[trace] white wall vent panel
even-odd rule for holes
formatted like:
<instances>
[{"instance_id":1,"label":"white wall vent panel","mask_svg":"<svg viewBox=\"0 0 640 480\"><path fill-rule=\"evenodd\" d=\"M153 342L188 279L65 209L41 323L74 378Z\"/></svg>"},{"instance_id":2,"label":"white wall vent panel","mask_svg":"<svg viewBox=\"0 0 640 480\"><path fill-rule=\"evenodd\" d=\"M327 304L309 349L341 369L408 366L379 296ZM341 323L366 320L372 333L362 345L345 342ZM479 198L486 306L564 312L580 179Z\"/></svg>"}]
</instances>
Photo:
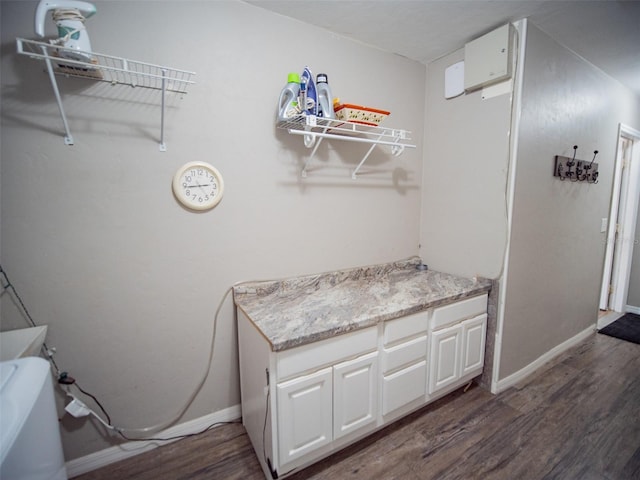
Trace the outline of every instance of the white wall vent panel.
<instances>
[{"instance_id":1,"label":"white wall vent panel","mask_svg":"<svg viewBox=\"0 0 640 480\"><path fill-rule=\"evenodd\" d=\"M466 92L472 91L510 78L512 73L512 49L513 27L510 23L470 42L465 45L464 87Z\"/></svg>"}]
</instances>

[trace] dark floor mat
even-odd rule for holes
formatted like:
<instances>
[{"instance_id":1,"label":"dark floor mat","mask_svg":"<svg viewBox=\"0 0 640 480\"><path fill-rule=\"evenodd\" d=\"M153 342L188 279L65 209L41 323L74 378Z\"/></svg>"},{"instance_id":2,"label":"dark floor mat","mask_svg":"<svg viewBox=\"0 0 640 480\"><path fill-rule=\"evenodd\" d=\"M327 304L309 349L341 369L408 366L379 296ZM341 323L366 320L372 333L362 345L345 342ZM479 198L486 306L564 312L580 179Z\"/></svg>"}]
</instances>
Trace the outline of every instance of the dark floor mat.
<instances>
[{"instance_id":1,"label":"dark floor mat","mask_svg":"<svg viewBox=\"0 0 640 480\"><path fill-rule=\"evenodd\" d=\"M640 316L632 313L627 313L622 317L600 330L599 333L618 338L638 344L640 344Z\"/></svg>"}]
</instances>

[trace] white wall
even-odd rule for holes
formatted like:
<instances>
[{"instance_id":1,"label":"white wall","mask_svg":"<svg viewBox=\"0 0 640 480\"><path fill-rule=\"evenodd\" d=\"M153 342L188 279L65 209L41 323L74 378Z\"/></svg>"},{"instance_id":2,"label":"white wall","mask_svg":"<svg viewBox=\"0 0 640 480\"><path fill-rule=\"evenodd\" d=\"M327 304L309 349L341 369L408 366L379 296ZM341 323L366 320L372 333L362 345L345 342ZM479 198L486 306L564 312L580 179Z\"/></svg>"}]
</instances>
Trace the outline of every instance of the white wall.
<instances>
[{"instance_id":1,"label":"white wall","mask_svg":"<svg viewBox=\"0 0 640 480\"><path fill-rule=\"evenodd\" d=\"M506 239L506 184L509 160L509 135L511 116L511 94L505 94L483 100L481 90L450 99L444 99L444 73L446 68L464 58L463 48L428 65L425 131L425 152L420 240L422 259L433 269L470 277L477 275L497 279L501 272Z\"/></svg>"},{"instance_id":2,"label":"white wall","mask_svg":"<svg viewBox=\"0 0 640 480\"><path fill-rule=\"evenodd\" d=\"M34 38L33 19L36 2L0 2L2 24L1 261L37 322L49 325L48 344L57 348L56 362L102 401L118 427L142 427L158 424L173 416L188 398L206 367L214 313L225 292L237 281L281 277L397 260L418 253L425 67L237 1L95 2L99 13L87 21L94 51L196 71L196 83L183 98L171 97L166 122L167 153L158 152L159 95L145 90L64 78L59 81L76 145L64 146L62 124L43 63L15 54L15 36ZM300 168L308 153L300 138L274 128L276 101L289 71L301 71L305 65L327 74L335 97L392 111L386 125L412 130L417 147L396 158L377 148L365 166L369 173L352 182L349 172L366 150L364 145L324 142L307 180L300 180ZM221 310L211 374L182 421L224 409L239 402L235 321L230 297ZM176 168L191 160L206 160L218 168L226 181L225 197L213 211L197 215L180 208L169 189ZM102 449L115 443L90 421L66 418L61 423L67 461ZM2 330L27 326L7 294L2 299ZM54 33L48 18L47 33Z\"/></svg>"},{"instance_id":3,"label":"white wall","mask_svg":"<svg viewBox=\"0 0 640 480\"><path fill-rule=\"evenodd\" d=\"M524 70L524 81L515 185L509 269L506 283L504 323L499 378L504 378L528 365L553 348L595 324L597 319L599 291L602 274L606 234L600 233L600 221L609 213L619 122L638 128L640 121L640 101L621 85L556 42L533 25L529 23ZM573 183L553 177L554 157L573 155L573 145L578 145L577 159L591 160L597 149L600 175L598 184Z\"/></svg>"}]
</instances>

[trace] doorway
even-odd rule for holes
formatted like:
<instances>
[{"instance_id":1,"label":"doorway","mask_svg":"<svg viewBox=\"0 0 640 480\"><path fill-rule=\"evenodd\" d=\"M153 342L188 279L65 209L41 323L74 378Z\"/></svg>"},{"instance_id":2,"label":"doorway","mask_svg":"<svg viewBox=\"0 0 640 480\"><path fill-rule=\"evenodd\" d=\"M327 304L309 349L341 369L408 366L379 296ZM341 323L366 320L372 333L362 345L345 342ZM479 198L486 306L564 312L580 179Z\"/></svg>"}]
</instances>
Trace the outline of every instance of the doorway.
<instances>
[{"instance_id":1,"label":"doorway","mask_svg":"<svg viewBox=\"0 0 640 480\"><path fill-rule=\"evenodd\" d=\"M634 246L636 222L640 197L640 132L620 123L610 214L608 220L604 267L599 306L601 314L598 320L598 328L602 328L618 318L626 312L630 273Z\"/></svg>"}]
</instances>

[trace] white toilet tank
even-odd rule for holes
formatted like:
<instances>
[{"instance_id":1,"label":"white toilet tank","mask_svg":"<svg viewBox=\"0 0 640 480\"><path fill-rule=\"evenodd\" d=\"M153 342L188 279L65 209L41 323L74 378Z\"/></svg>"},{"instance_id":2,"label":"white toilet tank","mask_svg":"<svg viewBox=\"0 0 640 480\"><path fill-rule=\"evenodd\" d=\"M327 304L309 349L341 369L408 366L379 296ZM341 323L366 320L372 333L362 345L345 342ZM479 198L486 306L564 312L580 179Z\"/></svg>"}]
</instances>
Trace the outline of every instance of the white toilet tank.
<instances>
[{"instance_id":1,"label":"white toilet tank","mask_svg":"<svg viewBox=\"0 0 640 480\"><path fill-rule=\"evenodd\" d=\"M46 360L38 357L28 357L9 361L0 362L0 480L67 480L57 415L54 400L53 384L49 364Z\"/></svg>"}]
</instances>

